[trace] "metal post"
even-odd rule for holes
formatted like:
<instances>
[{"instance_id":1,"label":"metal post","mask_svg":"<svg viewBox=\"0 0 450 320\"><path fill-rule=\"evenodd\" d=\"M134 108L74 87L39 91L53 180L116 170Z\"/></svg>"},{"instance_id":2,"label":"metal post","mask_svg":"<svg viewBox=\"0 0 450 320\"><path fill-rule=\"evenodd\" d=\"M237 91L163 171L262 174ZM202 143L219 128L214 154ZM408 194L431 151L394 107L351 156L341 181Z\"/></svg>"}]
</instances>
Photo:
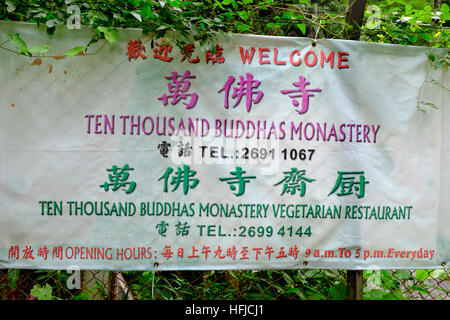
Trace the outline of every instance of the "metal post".
<instances>
[{"instance_id":1,"label":"metal post","mask_svg":"<svg viewBox=\"0 0 450 320\"><path fill-rule=\"evenodd\" d=\"M118 273L118 272L111 271L109 275L108 288L108 300L119 300L118 279L117 277Z\"/></svg>"},{"instance_id":2,"label":"metal post","mask_svg":"<svg viewBox=\"0 0 450 320\"><path fill-rule=\"evenodd\" d=\"M360 36L360 28L362 24L364 16L367 0L349 0L349 7L347 12L346 21L351 27L347 32L347 39L354 40L359 40ZM346 300L363 300L363 270L347 270L347 295Z\"/></svg>"},{"instance_id":3,"label":"metal post","mask_svg":"<svg viewBox=\"0 0 450 320\"><path fill-rule=\"evenodd\" d=\"M347 295L346 300L363 300L363 271L361 270L347 270Z\"/></svg>"}]
</instances>

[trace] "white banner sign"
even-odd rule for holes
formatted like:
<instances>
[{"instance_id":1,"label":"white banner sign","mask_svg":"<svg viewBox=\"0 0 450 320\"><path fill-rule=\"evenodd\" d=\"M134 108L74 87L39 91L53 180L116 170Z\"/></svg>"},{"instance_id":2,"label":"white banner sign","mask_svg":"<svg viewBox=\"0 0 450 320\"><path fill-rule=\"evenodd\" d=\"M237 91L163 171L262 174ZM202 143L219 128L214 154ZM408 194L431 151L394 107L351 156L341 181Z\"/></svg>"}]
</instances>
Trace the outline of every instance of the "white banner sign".
<instances>
[{"instance_id":1,"label":"white banner sign","mask_svg":"<svg viewBox=\"0 0 450 320\"><path fill-rule=\"evenodd\" d=\"M58 55L77 45L85 45L93 35L92 31L60 29L51 40L43 30L27 24L1 23L2 34L18 33L29 45L51 44L55 56L36 59L0 50L0 268L25 268L60 269L74 264L84 269L147 270L159 265L159 270L335 268L350 269L389 268L402 269L445 267L450 255L449 191L449 115L448 70L434 69L428 61L429 48L322 39L313 44L309 39L240 35L218 40L214 48L201 48L197 42L179 49L172 38L152 40L137 30L122 30L120 40L111 45L98 42L84 54L64 59ZM445 55L444 49L435 49L434 55ZM11 42L4 46L15 49Z\"/></svg>"}]
</instances>

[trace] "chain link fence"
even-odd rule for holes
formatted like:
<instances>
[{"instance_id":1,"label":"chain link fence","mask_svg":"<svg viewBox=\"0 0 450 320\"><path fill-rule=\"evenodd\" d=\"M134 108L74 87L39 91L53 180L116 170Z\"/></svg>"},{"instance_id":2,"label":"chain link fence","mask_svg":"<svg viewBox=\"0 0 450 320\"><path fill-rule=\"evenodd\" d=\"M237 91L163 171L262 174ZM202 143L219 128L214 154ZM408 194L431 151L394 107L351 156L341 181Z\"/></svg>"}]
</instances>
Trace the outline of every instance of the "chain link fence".
<instances>
[{"instance_id":1,"label":"chain link fence","mask_svg":"<svg viewBox=\"0 0 450 320\"><path fill-rule=\"evenodd\" d=\"M450 300L450 271L444 267L436 270L369 270L359 271L304 269L300 270L226 271L148 271L130 272L43 270L0 270L0 300L169 300L336 300L353 299L376 300ZM362 277L359 283L351 280L354 273L359 273ZM357 285L361 287L362 294L358 298L351 292L358 291Z\"/></svg>"}]
</instances>

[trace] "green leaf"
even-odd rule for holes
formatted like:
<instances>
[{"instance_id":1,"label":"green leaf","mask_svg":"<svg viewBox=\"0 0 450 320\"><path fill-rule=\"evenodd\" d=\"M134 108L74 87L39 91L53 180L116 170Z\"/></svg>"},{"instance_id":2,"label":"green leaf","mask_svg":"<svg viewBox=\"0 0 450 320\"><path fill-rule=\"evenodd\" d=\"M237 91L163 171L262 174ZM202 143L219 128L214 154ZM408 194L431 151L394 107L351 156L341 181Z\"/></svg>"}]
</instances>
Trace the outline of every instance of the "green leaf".
<instances>
[{"instance_id":1,"label":"green leaf","mask_svg":"<svg viewBox=\"0 0 450 320\"><path fill-rule=\"evenodd\" d=\"M29 51L32 53L38 53L42 54L48 52L50 50L55 49L52 46L48 45L37 45L29 48Z\"/></svg>"},{"instance_id":2,"label":"green leaf","mask_svg":"<svg viewBox=\"0 0 450 320\"><path fill-rule=\"evenodd\" d=\"M411 278L411 275L409 271L407 270L398 270L393 274L397 279L402 280L407 280Z\"/></svg>"},{"instance_id":3,"label":"green leaf","mask_svg":"<svg viewBox=\"0 0 450 320\"><path fill-rule=\"evenodd\" d=\"M33 287L30 293L30 295L31 295L35 297L39 300L52 300L52 288L48 283L44 286L46 287L42 287L36 283Z\"/></svg>"},{"instance_id":4,"label":"green leaf","mask_svg":"<svg viewBox=\"0 0 450 320\"><path fill-rule=\"evenodd\" d=\"M397 290L395 291L391 294L389 295L387 300L405 300L405 299L401 291L402 290Z\"/></svg>"},{"instance_id":5,"label":"green leaf","mask_svg":"<svg viewBox=\"0 0 450 320\"><path fill-rule=\"evenodd\" d=\"M385 292L382 291L377 289L373 289L364 293L364 299L367 300L383 300L385 295Z\"/></svg>"},{"instance_id":6,"label":"green leaf","mask_svg":"<svg viewBox=\"0 0 450 320\"><path fill-rule=\"evenodd\" d=\"M415 285L413 285L408 289L415 291L425 294L429 294L429 291L425 288Z\"/></svg>"},{"instance_id":7,"label":"green leaf","mask_svg":"<svg viewBox=\"0 0 450 320\"><path fill-rule=\"evenodd\" d=\"M418 41L418 37L415 35L408 34L407 36L410 42L412 43L416 43Z\"/></svg>"},{"instance_id":8,"label":"green leaf","mask_svg":"<svg viewBox=\"0 0 450 320\"><path fill-rule=\"evenodd\" d=\"M237 30L243 32L248 31L251 27L248 25L238 21L237 25L236 26Z\"/></svg>"},{"instance_id":9,"label":"green leaf","mask_svg":"<svg viewBox=\"0 0 450 320\"><path fill-rule=\"evenodd\" d=\"M285 19L287 20L295 18L295 13L292 11L285 11L281 17L281 19L285 20Z\"/></svg>"},{"instance_id":10,"label":"green leaf","mask_svg":"<svg viewBox=\"0 0 450 320\"><path fill-rule=\"evenodd\" d=\"M239 11L237 12L241 19L246 20L248 19L248 15L246 11L245 10L243 11Z\"/></svg>"},{"instance_id":11,"label":"green leaf","mask_svg":"<svg viewBox=\"0 0 450 320\"><path fill-rule=\"evenodd\" d=\"M425 33L421 33L421 37L427 41L431 42L432 41L434 40L432 38L429 34Z\"/></svg>"},{"instance_id":12,"label":"green leaf","mask_svg":"<svg viewBox=\"0 0 450 320\"><path fill-rule=\"evenodd\" d=\"M121 22L125 22L126 20L123 16L118 13L113 13L113 18Z\"/></svg>"},{"instance_id":13,"label":"green leaf","mask_svg":"<svg viewBox=\"0 0 450 320\"><path fill-rule=\"evenodd\" d=\"M109 27L107 27L99 26L98 28L97 26L97 31L104 34L105 39L110 43L113 43L120 39L120 36L117 31Z\"/></svg>"},{"instance_id":14,"label":"green leaf","mask_svg":"<svg viewBox=\"0 0 450 320\"><path fill-rule=\"evenodd\" d=\"M434 279L438 278L441 279L445 279L447 276L447 272L443 269L436 269L431 272L430 277Z\"/></svg>"},{"instance_id":15,"label":"green leaf","mask_svg":"<svg viewBox=\"0 0 450 320\"><path fill-rule=\"evenodd\" d=\"M444 65L445 61L446 60L442 59L440 60L434 65L434 69L436 70L440 68Z\"/></svg>"},{"instance_id":16,"label":"green leaf","mask_svg":"<svg viewBox=\"0 0 450 320\"><path fill-rule=\"evenodd\" d=\"M303 35L306 35L306 25L304 24L296 24L298 28L299 28Z\"/></svg>"},{"instance_id":17,"label":"green leaf","mask_svg":"<svg viewBox=\"0 0 450 320\"><path fill-rule=\"evenodd\" d=\"M16 287L20 272L20 270L18 269L9 269L7 275L8 280L8 284L11 289L13 289Z\"/></svg>"},{"instance_id":18,"label":"green leaf","mask_svg":"<svg viewBox=\"0 0 450 320\"><path fill-rule=\"evenodd\" d=\"M138 21L142 22L142 18L140 14L135 12L130 12L130 14L134 16Z\"/></svg>"},{"instance_id":19,"label":"green leaf","mask_svg":"<svg viewBox=\"0 0 450 320\"><path fill-rule=\"evenodd\" d=\"M282 275L285 280L288 284L293 284L293 280L292 279L287 273L283 273L283 275Z\"/></svg>"},{"instance_id":20,"label":"green leaf","mask_svg":"<svg viewBox=\"0 0 450 320\"><path fill-rule=\"evenodd\" d=\"M441 9L441 17L443 20L447 20L450 19L449 8L449 7L446 3L442 4L440 11Z\"/></svg>"},{"instance_id":21,"label":"green leaf","mask_svg":"<svg viewBox=\"0 0 450 320\"><path fill-rule=\"evenodd\" d=\"M85 46L77 46L64 52L64 55L69 56L67 57L72 58L79 53L87 49L87 47Z\"/></svg>"},{"instance_id":22,"label":"green leaf","mask_svg":"<svg viewBox=\"0 0 450 320\"><path fill-rule=\"evenodd\" d=\"M8 34L8 35L10 39L15 45L19 53L29 53L27 45L24 40L21 39L18 33L14 33L16 34Z\"/></svg>"},{"instance_id":23,"label":"green leaf","mask_svg":"<svg viewBox=\"0 0 450 320\"><path fill-rule=\"evenodd\" d=\"M442 5L440 9L443 14L448 14L450 10L448 9L450 9L448 5L445 3L443 4Z\"/></svg>"},{"instance_id":24,"label":"green leaf","mask_svg":"<svg viewBox=\"0 0 450 320\"><path fill-rule=\"evenodd\" d=\"M348 289L346 285L341 283L340 283L336 285L332 287L331 287L329 291L332 298L332 299L337 300L343 300L346 298Z\"/></svg>"},{"instance_id":25,"label":"green leaf","mask_svg":"<svg viewBox=\"0 0 450 320\"><path fill-rule=\"evenodd\" d=\"M424 281L428 276L429 274L427 270L416 270L416 280L420 281Z\"/></svg>"},{"instance_id":26,"label":"green leaf","mask_svg":"<svg viewBox=\"0 0 450 320\"><path fill-rule=\"evenodd\" d=\"M155 30L157 31L161 30L165 30L169 28L170 27L166 25L162 25L160 26Z\"/></svg>"},{"instance_id":27,"label":"green leaf","mask_svg":"<svg viewBox=\"0 0 450 320\"><path fill-rule=\"evenodd\" d=\"M326 298L324 295L317 293L315 293L311 295L307 298L310 300L327 300L327 296Z\"/></svg>"},{"instance_id":28,"label":"green leaf","mask_svg":"<svg viewBox=\"0 0 450 320\"><path fill-rule=\"evenodd\" d=\"M290 288L286 290L283 293L287 295L288 294L296 294L300 292L300 289L298 288Z\"/></svg>"},{"instance_id":29,"label":"green leaf","mask_svg":"<svg viewBox=\"0 0 450 320\"><path fill-rule=\"evenodd\" d=\"M407 4L406 3L405 8L406 14L409 14L411 11L413 7L411 6L413 5Z\"/></svg>"}]
</instances>

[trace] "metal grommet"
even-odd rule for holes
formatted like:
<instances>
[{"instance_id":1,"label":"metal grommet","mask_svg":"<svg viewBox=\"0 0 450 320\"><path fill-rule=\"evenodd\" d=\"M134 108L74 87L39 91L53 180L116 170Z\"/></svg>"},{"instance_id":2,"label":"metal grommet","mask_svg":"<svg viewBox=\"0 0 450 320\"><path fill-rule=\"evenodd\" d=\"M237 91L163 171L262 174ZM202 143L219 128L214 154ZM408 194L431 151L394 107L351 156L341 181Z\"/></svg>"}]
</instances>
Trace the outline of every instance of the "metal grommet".
<instances>
[{"instance_id":1,"label":"metal grommet","mask_svg":"<svg viewBox=\"0 0 450 320\"><path fill-rule=\"evenodd\" d=\"M312 43L312 48L315 48L317 44L314 40Z\"/></svg>"},{"instance_id":2,"label":"metal grommet","mask_svg":"<svg viewBox=\"0 0 450 320\"><path fill-rule=\"evenodd\" d=\"M155 271L157 272L158 270L159 264L160 263L156 262L154 264Z\"/></svg>"},{"instance_id":3,"label":"metal grommet","mask_svg":"<svg viewBox=\"0 0 450 320\"><path fill-rule=\"evenodd\" d=\"M441 263L441 265L444 269L446 266L446 262L445 261Z\"/></svg>"},{"instance_id":4,"label":"metal grommet","mask_svg":"<svg viewBox=\"0 0 450 320\"><path fill-rule=\"evenodd\" d=\"M304 261L303 264L305 267L309 264L308 263L307 261Z\"/></svg>"}]
</instances>

